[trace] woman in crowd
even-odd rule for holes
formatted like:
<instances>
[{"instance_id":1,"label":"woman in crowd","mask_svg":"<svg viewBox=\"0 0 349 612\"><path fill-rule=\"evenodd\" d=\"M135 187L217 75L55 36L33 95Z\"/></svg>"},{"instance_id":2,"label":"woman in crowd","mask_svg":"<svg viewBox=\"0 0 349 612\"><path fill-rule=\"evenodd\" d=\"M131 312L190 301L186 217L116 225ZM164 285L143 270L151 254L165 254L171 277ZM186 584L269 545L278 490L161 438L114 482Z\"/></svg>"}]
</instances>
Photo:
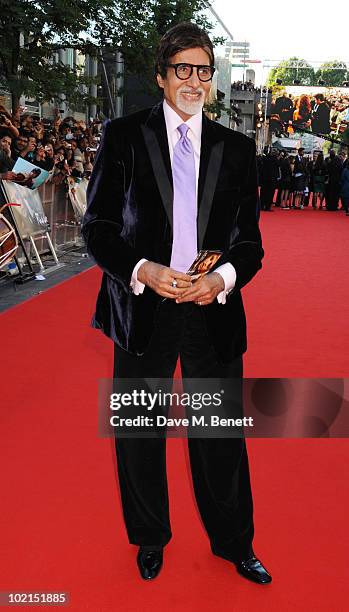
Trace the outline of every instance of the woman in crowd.
<instances>
[{"instance_id":1,"label":"woman in crowd","mask_svg":"<svg viewBox=\"0 0 349 612\"><path fill-rule=\"evenodd\" d=\"M295 110L293 116L293 125L296 129L298 127L302 128L306 128L310 126L311 122L311 116L312 112L310 100L309 96L305 95L301 95L297 101Z\"/></svg>"},{"instance_id":2,"label":"woman in crowd","mask_svg":"<svg viewBox=\"0 0 349 612\"><path fill-rule=\"evenodd\" d=\"M280 208L288 210L290 208L288 199L291 191L292 171L290 161L290 159L284 151L279 158L279 165L281 173L281 177L279 186L280 194Z\"/></svg>"},{"instance_id":3,"label":"woman in crowd","mask_svg":"<svg viewBox=\"0 0 349 612\"><path fill-rule=\"evenodd\" d=\"M325 188L326 182L328 178L327 167L324 158L323 152L319 151L317 155L316 159L312 167L313 195L313 199L312 204L313 208L317 208L319 202L319 210L322 210L323 206L323 202L325 197Z\"/></svg>"}]
</instances>

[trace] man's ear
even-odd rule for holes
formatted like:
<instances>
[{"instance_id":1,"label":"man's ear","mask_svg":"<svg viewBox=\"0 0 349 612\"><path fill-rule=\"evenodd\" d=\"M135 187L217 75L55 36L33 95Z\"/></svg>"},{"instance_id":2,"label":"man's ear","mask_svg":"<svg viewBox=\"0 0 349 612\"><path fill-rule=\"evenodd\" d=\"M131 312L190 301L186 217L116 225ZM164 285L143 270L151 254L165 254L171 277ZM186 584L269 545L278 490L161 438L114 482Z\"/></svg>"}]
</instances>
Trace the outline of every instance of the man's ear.
<instances>
[{"instance_id":1,"label":"man's ear","mask_svg":"<svg viewBox=\"0 0 349 612\"><path fill-rule=\"evenodd\" d=\"M157 82L159 87L163 89L164 87L164 80L160 74L158 72L156 76Z\"/></svg>"}]
</instances>

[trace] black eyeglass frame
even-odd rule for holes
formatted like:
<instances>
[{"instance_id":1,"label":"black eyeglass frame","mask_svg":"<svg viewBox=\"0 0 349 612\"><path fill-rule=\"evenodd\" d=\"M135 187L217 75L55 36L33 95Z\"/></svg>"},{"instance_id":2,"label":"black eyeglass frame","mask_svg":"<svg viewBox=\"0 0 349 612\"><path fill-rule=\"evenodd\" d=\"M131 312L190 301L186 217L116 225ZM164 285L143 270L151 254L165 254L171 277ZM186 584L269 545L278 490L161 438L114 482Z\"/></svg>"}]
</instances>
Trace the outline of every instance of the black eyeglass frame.
<instances>
[{"instance_id":1,"label":"black eyeglass frame","mask_svg":"<svg viewBox=\"0 0 349 612\"><path fill-rule=\"evenodd\" d=\"M182 63L172 64L167 64L166 67L171 67L175 69L175 73L177 78L184 81L188 79L192 76L193 72L193 68L196 68L198 77L201 82L207 82L211 80L212 80L215 70L216 70L214 66L210 65L196 65L184 62L180 62ZM183 78L179 76L177 71L180 66L189 66L191 70L190 73L188 77ZM210 78L205 80L205 79L200 78L199 71L200 68L209 68L211 72L211 74Z\"/></svg>"}]
</instances>

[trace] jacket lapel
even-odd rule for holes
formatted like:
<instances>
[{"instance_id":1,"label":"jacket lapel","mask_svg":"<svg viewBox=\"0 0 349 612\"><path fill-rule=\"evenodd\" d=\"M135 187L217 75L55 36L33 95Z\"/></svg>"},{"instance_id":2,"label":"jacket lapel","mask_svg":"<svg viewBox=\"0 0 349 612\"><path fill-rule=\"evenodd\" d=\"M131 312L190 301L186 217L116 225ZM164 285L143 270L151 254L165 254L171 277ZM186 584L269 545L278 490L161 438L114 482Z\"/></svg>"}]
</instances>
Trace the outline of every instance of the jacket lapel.
<instances>
[{"instance_id":1,"label":"jacket lapel","mask_svg":"<svg viewBox=\"0 0 349 612\"><path fill-rule=\"evenodd\" d=\"M173 230L173 187L171 166L166 127L162 103L154 107L146 122L141 127L146 146L148 151L155 178L161 197L171 227Z\"/></svg>"},{"instance_id":2,"label":"jacket lapel","mask_svg":"<svg viewBox=\"0 0 349 612\"><path fill-rule=\"evenodd\" d=\"M202 249L203 242L207 227L215 190L223 157L224 142L217 133L216 124L203 115L200 162L200 166L198 188L198 250Z\"/></svg>"},{"instance_id":3,"label":"jacket lapel","mask_svg":"<svg viewBox=\"0 0 349 612\"><path fill-rule=\"evenodd\" d=\"M217 133L216 124L210 120L203 114L201 145L200 166L198 186L198 248L202 249L203 242L208 222L223 156L224 142ZM172 174L166 127L162 102L153 108L147 120L141 127L146 146L149 154L155 178L168 219L173 230L173 185Z\"/></svg>"}]
</instances>

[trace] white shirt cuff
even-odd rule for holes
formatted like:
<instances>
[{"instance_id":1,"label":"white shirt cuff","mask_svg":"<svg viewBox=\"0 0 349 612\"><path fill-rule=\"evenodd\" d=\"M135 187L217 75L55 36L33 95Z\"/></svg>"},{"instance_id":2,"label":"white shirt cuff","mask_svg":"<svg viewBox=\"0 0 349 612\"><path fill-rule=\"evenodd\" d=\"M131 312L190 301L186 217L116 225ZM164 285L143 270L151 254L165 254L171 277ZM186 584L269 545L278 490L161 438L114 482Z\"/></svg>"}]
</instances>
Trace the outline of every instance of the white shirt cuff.
<instances>
[{"instance_id":1,"label":"white shirt cuff","mask_svg":"<svg viewBox=\"0 0 349 612\"><path fill-rule=\"evenodd\" d=\"M142 258L136 265L133 270L131 279L130 284L132 291L135 295L138 295L143 293L145 286L145 284L141 282L137 279L137 274L138 270L142 264L149 260Z\"/></svg>"},{"instance_id":2,"label":"white shirt cuff","mask_svg":"<svg viewBox=\"0 0 349 612\"><path fill-rule=\"evenodd\" d=\"M227 295L234 289L236 281L236 272L234 266L230 263L226 263L213 270L219 273L223 279L226 288L217 295L217 301L221 304L225 304Z\"/></svg>"}]
</instances>

